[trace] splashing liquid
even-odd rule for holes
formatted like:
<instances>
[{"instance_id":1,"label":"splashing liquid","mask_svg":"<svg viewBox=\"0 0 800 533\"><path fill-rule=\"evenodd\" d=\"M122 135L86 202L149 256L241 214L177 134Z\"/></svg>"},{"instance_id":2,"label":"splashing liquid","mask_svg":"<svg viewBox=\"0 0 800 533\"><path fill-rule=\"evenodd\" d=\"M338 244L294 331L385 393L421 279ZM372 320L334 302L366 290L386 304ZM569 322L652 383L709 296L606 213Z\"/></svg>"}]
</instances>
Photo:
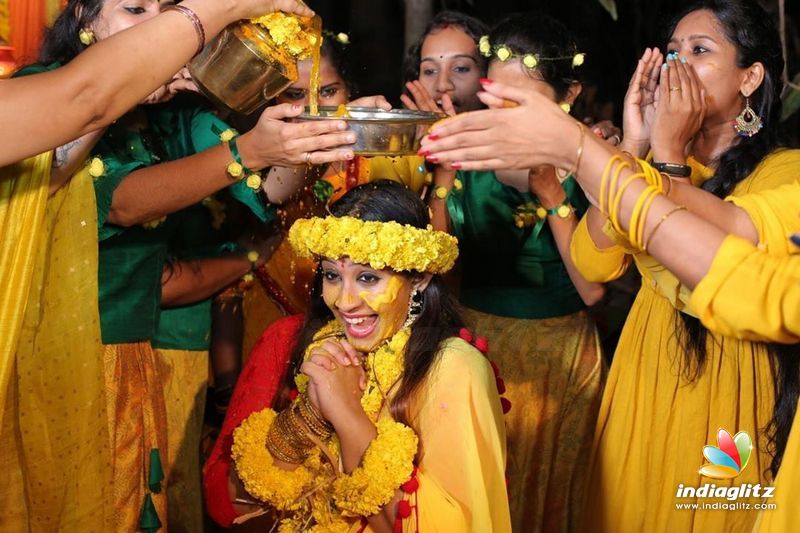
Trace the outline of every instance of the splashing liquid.
<instances>
[{"instance_id":1,"label":"splashing liquid","mask_svg":"<svg viewBox=\"0 0 800 533\"><path fill-rule=\"evenodd\" d=\"M322 41L322 20L318 15L313 18L311 30L316 38L311 55L312 64L309 87L309 111L310 115L319 116L318 104L320 63L321 59L320 53Z\"/></svg>"}]
</instances>

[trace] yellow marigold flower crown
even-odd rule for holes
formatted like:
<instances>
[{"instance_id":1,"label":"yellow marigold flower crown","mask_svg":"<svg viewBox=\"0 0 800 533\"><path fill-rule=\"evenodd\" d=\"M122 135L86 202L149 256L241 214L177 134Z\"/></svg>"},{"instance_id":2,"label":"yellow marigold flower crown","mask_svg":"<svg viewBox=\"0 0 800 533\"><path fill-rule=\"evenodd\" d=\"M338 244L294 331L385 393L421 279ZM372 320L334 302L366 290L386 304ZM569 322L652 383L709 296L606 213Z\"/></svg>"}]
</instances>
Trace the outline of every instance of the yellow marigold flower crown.
<instances>
[{"instance_id":1,"label":"yellow marigold flower crown","mask_svg":"<svg viewBox=\"0 0 800 533\"><path fill-rule=\"evenodd\" d=\"M331 216L324 218L317 217L297 220L289 230L289 242L298 255L305 257L324 257L334 259L349 257L354 263L370 265L374 269L390 268L397 271L414 271L439 274L449 271L453 266L458 255L458 242L456 238L444 232L434 230L429 226L423 229L394 222L365 221L349 216L340 217Z\"/></svg>"},{"instance_id":2,"label":"yellow marigold flower crown","mask_svg":"<svg viewBox=\"0 0 800 533\"><path fill-rule=\"evenodd\" d=\"M492 44L489 39L489 35L484 35L479 39L478 47L481 54L490 59L493 55L503 62L516 58L521 58L522 64L529 69L535 69L541 62L548 61L556 61L571 60L573 69L580 66L584 63L586 54L582 52L577 52L571 56L547 57L542 57L538 54L527 53L523 54L514 52L511 47L504 44Z\"/></svg>"}]
</instances>

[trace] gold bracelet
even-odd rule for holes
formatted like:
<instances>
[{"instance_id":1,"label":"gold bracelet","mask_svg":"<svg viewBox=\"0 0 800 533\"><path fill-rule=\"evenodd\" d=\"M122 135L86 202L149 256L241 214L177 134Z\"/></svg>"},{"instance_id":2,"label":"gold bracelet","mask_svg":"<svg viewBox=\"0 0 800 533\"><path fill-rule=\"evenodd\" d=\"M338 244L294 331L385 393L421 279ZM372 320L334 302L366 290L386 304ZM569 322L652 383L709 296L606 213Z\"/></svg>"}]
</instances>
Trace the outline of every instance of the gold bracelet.
<instances>
[{"instance_id":1,"label":"gold bracelet","mask_svg":"<svg viewBox=\"0 0 800 533\"><path fill-rule=\"evenodd\" d=\"M299 414L312 433L324 441L330 438L334 432L334 428L313 405L310 401L307 394L303 394L300 398L299 405Z\"/></svg>"},{"instance_id":2,"label":"gold bracelet","mask_svg":"<svg viewBox=\"0 0 800 533\"><path fill-rule=\"evenodd\" d=\"M669 189L665 192L663 193L665 197L669 198L673 184L672 177L666 173L662 173L662 178L664 178L665 182L669 183Z\"/></svg>"},{"instance_id":3,"label":"gold bracelet","mask_svg":"<svg viewBox=\"0 0 800 533\"><path fill-rule=\"evenodd\" d=\"M285 432L278 426L276 418L267 435L265 442L266 447L272 456L281 461L293 464L301 464L305 459L301 451L296 449L286 438Z\"/></svg>"},{"instance_id":4,"label":"gold bracelet","mask_svg":"<svg viewBox=\"0 0 800 533\"><path fill-rule=\"evenodd\" d=\"M278 431L274 431L272 427L267 435L265 443L267 449L272 456L276 459L283 462L293 464L300 464L304 461L303 457L286 442Z\"/></svg>"},{"instance_id":5,"label":"gold bracelet","mask_svg":"<svg viewBox=\"0 0 800 533\"><path fill-rule=\"evenodd\" d=\"M655 186L652 186L654 190L643 204L638 226L635 235L636 240L634 244L644 250L644 233L647 215L654 201L662 192Z\"/></svg>"},{"instance_id":6,"label":"gold bracelet","mask_svg":"<svg viewBox=\"0 0 800 533\"><path fill-rule=\"evenodd\" d=\"M575 121L575 123L578 128L580 132L580 139L576 155L576 160L572 170L570 172L571 175L576 176L581 162L584 149L585 139L585 129L579 122Z\"/></svg>"},{"instance_id":7,"label":"gold bracelet","mask_svg":"<svg viewBox=\"0 0 800 533\"><path fill-rule=\"evenodd\" d=\"M644 245L643 250L646 254L649 246L655 233L666 220L668 218L672 215L678 211L684 210L688 210L686 206L677 205L671 209L663 215L653 228L645 244Z\"/></svg>"}]
</instances>

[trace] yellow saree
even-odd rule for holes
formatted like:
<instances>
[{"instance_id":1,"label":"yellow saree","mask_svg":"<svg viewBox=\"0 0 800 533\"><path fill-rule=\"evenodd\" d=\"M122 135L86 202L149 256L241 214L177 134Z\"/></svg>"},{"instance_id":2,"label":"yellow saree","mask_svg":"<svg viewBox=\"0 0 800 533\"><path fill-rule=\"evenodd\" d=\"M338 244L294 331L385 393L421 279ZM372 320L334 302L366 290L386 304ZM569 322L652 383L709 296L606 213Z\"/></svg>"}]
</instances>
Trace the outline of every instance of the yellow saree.
<instances>
[{"instance_id":1,"label":"yellow saree","mask_svg":"<svg viewBox=\"0 0 800 533\"><path fill-rule=\"evenodd\" d=\"M0 290L0 405L4 406L0 437L0 531L110 531L111 459L107 426L97 300L97 236L95 198L90 175L83 170L54 195L48 198L51 153L44 154L0 170Z\"/></svg>"}]
</instances>

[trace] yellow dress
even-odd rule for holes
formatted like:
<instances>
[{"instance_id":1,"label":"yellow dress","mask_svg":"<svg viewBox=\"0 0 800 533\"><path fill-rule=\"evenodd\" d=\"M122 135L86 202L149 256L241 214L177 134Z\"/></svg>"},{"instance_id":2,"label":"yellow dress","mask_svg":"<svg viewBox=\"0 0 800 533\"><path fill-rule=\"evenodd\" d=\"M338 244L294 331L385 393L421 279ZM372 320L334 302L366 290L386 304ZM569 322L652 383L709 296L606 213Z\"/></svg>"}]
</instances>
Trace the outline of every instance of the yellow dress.
<instances>
[{"instance_id":1,"label":"yellow dress","mask_svg":"<svg viewBox=\"0 0 800 533\"><path fill-rule=\"evenodd\" d=\"M6 405L0 436L0 531L111 531L112 496L111 455L107 427L97 301L97 232L95 199L90 175L82 170L55 194L48 198L51 152L0 169L0 284L0 323L2 328L0 357L5 370L0 396Z\"/></svg>"},{"instance_id":2,"label":"yellow dress","mask_svg":"<svg viewBox=\"0 0 800 533\"><path fill-rule=\"evenodd\" d=\"M642 275L642 286L625 324L609 375L596 428L584 524L596 531L750 531L758 511L677 510L675 504L693 501L675 498L678 485L695 486L714 481L719 487L733 483L702 478L697 471L704 463L703 446L716 444L716 432L722 427L731 432L747 431L756 446L749 465L734 483L771 484L768 468L771 460L762 431L771 418L774 396L772 371L763 345L714 335L710 338L705 370L690 383L681 374L682 351L675 338L677 309L686 312L691 292L654 259L640 252L632 257ZM785 233L773 220L786 216L786 212L757 212L750 200L756 195L794 181L800 164L799 151L785 150L769 155L750 176L738 184L729 200L747 210L759 230L760 244L776 254L787 254L791 251ZM572 254L578 268L591 281L606 281L622 274L631 257L621 244L600 251L591 240L584 219L579 226L572 243Z\"/></svg>"},{"instance_id":3,"label":"yellow dress","mask_svg":"<svg viewBox=\"0 0 800 533\"><path fill-rule=\"evenodd\" d=\"M505 428L493 371L485 357L464 340L452 338L442 346L440 358L412 402L410 422L419 438L420 455L418 465L419 490L413 503L418 511L418 524L412 519L403 520L403 531L408 533L420 531L494 533L511 532L505 476L506 452Z\"/></svg>"},{"instance_id":4,"label":"yellow dress","mask_svg":"<svg viewBox=\"0 0 800 533\"><path fill-rule=\"evenodd\" d=\"M708 328L728 336L761 340L772 340L788 343L800 343L800 248L791 256L769 255L743 239L729 236L718 251L707 274L692 293L690 305ZM796 416L776 482L775 498L765 501L776 505L775 509L762 510L754 530L765 533L794 531L800 521L800 512L794 498L800 489L800 417ZM800 204L800 182L785 186L751 198L751 212L787 209L796 213ZM748 305L741 305L742 287L747 287ZM788 225L787 231L800 230L800 225ZM757 224L775 222L763 217Z\"/></svg>"}]
</instances>

